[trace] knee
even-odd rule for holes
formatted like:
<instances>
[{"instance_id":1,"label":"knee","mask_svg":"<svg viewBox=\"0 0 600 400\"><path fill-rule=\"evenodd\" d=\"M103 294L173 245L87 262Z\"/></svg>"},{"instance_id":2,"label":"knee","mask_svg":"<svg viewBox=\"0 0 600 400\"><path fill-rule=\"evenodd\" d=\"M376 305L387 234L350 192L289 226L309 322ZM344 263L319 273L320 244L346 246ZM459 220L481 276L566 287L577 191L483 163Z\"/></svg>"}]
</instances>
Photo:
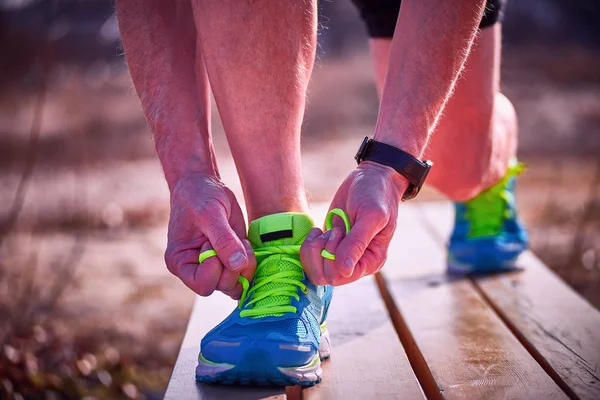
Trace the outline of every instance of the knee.
<instances>
[{"instance_id":1,"label":"knee","mask_svg":"<svg viewBox=\"0 0 600 400\"><path fill-rule=\"evenodd\" d=\"M515 157L517 136L516 114L511 102L499 92L492 101L453 110L447 110L434 135L429 152L435 166L431 173L430 183L453 201L464 201L472 198L499 180L503 174L511 158Z\"/></svg>"},{"instance_id":2,"label":"knee","mask_svg":"<svg viewBox=\"0 0 600 400\"><path fill-rule=\"evenodd\" d=\"M458 168L454 168L451 172L445 174L443 181L434 183L434 186L449 199L456 202L463 202L473 198L479 194L485 188L483 183L485 174L482 167L474 166L477 163L466 162L461 164Z\"/></svg>"},{"instance_id":3,"label":"knee","mask_svg":"<svg viewBox=\"0 0 600 400\"><path fill-rule=\"evenodd\" d=\"M501 93L497 93L494 101L493 124L493 129L500 129L516 139L518 131L517 118L516 111L511 101L506 96Z\"/></svg>"}]
</instances>

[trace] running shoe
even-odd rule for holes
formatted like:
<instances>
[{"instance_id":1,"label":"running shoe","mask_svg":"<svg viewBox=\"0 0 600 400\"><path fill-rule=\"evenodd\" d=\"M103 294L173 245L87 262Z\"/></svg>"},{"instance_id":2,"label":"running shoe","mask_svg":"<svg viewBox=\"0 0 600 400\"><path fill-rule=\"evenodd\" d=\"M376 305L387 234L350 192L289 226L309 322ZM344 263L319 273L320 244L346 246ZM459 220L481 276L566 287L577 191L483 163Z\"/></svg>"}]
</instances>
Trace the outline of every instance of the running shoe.
<instances>
[{"instance_id":1,"label":"running shoe","mask_svg":"<svg viewBox=\"0 0 600 400\"><path fill-rule=\"evenodd\" d=\"M263 217L250 223L248 238L254 249L257 260L257 267L252 282L239 278L244 290L237 308L224 320L202 339L195 380L202 382L228 384L289 386L293 385L312 386L322 379L321 360L330 356L331 346L325 320L334 289L330 286L315 286L307 279L299 258L300 246L314 225L310 217L299 213L281 213Z\"/></svg>"},{"instance_id":2,"label":"running shoe","mask_svg":"<svg viewBox=\"0 0 600 400\"><path fill-rule=\"evenodd\" d=\"M514 163L508 170L505 176L497 183L469 201L455 203L455 223L448 247L448 272L454 274L487 273L503 272L518 269L515 262L518 257L528 246L528 237L526 231L517 214L515 197L514 193L515 189L516 177L524 170L524 165L520 163Z\"/></svg>"}]
</instances>

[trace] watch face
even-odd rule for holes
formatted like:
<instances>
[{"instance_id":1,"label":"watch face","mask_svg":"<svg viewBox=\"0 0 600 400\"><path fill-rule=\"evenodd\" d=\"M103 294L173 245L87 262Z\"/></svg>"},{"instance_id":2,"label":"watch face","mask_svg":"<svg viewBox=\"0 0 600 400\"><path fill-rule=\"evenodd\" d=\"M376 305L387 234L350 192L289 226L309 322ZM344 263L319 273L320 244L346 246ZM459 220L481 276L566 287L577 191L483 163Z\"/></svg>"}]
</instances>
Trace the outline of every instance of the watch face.
<instances>
[{"instance_id":1,"label":"watch face","mask_svg":"<svg viewBox=\"0 0 600 400\"><path fill-rule=\"evenodd\" d=\"M355 157L354 157L358 164L360 164L361 160L362 160L367 149L367 146L370 140L368 137L365 137L359 148L358 152L356 153Z\"/></svg>"}]
</instances>

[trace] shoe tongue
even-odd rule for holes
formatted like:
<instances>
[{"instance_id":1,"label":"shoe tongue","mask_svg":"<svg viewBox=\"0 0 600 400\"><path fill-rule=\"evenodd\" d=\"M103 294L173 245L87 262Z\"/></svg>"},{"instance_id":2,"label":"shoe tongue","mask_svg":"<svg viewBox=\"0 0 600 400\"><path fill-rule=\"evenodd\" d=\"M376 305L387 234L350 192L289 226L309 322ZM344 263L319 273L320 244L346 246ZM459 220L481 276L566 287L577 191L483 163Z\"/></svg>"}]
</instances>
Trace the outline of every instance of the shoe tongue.
<instances>
[{"instance_id":1,"label":"shoe tongue","mask_svg":"<svg viewBox=\"0 0 600 400\"><path fill-rule=\"evenodd\" d=\"M312 220L308 215L299 213L281 213L263 217L251 222L248 234L248 238L255 249L268 246L297 245L301 244L314 225ZM288 254L284 255L275 254L269 257L269 261L257 268L254 278L262 278L274 275L279 272L292 271L299 273L298 280L302 279L303 275L302 268L288 259L293 258L298 259L299 255ZM291 299L289 295L269 296L256 302L254 307L260 307L272 304L290 304ZM263 285L259 291L268 291L278 288L291 287L294 291L297 287L288 283L274 281ZM284 315L267 313L256 317L258 318L269 315L278 316ZM268 256L257 256L259 264Z\"/></svg>"},{"instance_id":2,"label":"shoe tongue","mask_svg":"<svg viewBox=\"0 0 600 400\"><path fill-rule=\"evenodd\" d=\"M304 239L314 226L312 219L307 214L287 212L289 213L280 213L266 216L258 219L251 222L249 227L248 238L253 247L259 247L275 245L294 245L301 244Z\"/></svg>"}]
</instances>

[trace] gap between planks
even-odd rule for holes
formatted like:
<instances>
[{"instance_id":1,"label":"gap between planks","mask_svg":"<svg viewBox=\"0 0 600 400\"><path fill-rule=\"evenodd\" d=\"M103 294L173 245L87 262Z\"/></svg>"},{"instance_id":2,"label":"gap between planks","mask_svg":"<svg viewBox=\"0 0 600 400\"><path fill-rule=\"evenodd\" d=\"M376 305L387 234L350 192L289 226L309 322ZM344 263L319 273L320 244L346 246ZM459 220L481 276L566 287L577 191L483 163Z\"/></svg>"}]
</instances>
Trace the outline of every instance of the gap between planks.
<instances>
[{"instance_id":1,"label":"gap between planks","mask_svg":"<svg viewBox=\"0 0 600 400\"><path fill-rule=\"evenodd\" d=\"M441 392L429 368L427 363L414 338L392 296L389 290L384 276L378 273L375 276L378 289L400 341L404 349L414 373L421 386L424 393L429 400L443 400Z\"/></svg>"},{"instance_id":2,"label":"gap between planks","mask_svg":"<svg viewBox=\"0 0 600 400\"><path fill-rule=\"evenodd\" d=\"M469 279L476 292L478 292L487 306L491 308L530 354L538 363L542 368L565 393L572 399L579 399L579 397L573 390L559 375L539 351L510 320L494 303L480 287L475 282L471 277Z\"/></svg>"},{"instance_id":3,"label":"gap between planks","mask_svg":"<svg viewBox=\"0 0 600 400\"><path fill-rule=\"evenodd\" d=\"M533 358L562 391L571 399L581 399L575 392L553 367L535 346L526 336L495 303L479 285L473 276L467 276L468 280L471 287L479 294L483 301L498 317ZM446 250L445 240L443 234L440 230L431 220L423 208L419 207L417 214L418 219L422 222L424 228L442 249Z\"/></svg>"}]
</instances>

